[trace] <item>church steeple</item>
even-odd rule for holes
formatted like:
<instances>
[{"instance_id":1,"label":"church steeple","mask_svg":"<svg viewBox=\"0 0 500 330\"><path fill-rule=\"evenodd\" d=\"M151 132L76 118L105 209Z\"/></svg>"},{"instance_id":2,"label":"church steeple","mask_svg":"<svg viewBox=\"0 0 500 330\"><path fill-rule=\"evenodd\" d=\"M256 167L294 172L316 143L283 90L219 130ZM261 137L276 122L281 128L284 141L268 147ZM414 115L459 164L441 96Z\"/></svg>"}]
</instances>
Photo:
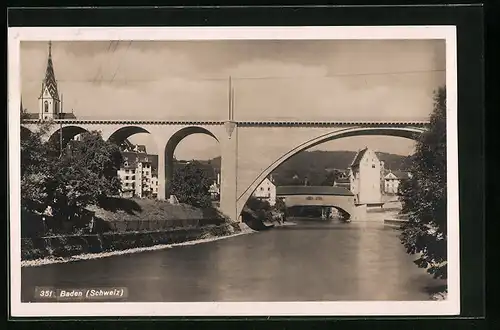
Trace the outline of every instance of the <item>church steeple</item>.
<instances>
[{"instance_id":1,"label":"church steeple","mask_svg":"<svg viewBox=\"0 0 500 330\"><path fill-rule=\"evenodd\" d=\"M57 86L57 82L55 76L52 58L52 52L51 54L52 44L50 40L49 42L49 51L47 64L45 77L44 81L44 85L46 86L49 91L51 95L55 100L59 100L59 95Z\"/></svg>"},{"instance_id":2,"label":"church steeple","mask_svg":"<svg viewBox=\"0 0 500 330\"><path fill-rule=\"evenodd\" d=\"M49 119L56 119L59 117L60 109L60 100L58 90L57 82L55 76L53 63L52 58L52 44L49 40L48 56L46 70L44 80L42 81L41 92L39 99L39 107L40 119L48 120Z\"/></svg>"}]
</instances>

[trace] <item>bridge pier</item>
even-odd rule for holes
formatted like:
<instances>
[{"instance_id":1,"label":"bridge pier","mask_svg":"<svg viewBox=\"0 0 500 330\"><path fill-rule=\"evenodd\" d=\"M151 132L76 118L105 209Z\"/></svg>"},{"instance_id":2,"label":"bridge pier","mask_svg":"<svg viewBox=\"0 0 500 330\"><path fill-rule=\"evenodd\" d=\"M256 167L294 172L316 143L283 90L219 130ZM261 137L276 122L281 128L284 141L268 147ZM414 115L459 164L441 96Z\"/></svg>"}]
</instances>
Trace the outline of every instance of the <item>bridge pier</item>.
<instances>
[{"instance_id":1,"label":"bridge pier","mask_svg":"<svg viewBox=\"0 0 500 330\"><path fill-rule=\"evenodd\" d=\"M158 179L158 188L157 199L160 200L165 200L166 198L166 191L165 170L165 153L161 152L162 148L159 148L160 152L158 152L158 167L157 171Z\"/></svg>"},{"instance_id":2,"label":"bridge pier","mask_svg":"<svg viewBox=\"0 0 500 330\"><path fill-rule=\"evenodd\" d=\"M220 210L233 221L237 222L239 217L237 211L237 176L238 136L238 129L236 123L228 121L225 125L227 135L222 133L220 137L221 157L221 180L220 203Z\"/></svg>"}]
</instances>

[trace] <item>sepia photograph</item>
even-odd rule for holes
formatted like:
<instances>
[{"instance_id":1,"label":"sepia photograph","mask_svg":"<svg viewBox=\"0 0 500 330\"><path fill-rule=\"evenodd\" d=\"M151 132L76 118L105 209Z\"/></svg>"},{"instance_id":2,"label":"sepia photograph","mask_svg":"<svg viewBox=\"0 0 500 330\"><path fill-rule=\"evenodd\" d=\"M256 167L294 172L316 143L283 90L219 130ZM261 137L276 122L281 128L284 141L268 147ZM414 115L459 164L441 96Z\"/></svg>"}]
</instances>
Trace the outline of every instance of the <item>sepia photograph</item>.
<instances>
[{"instance_id":1,"label":"sepia photograph","mask_svg":"<svg viewBox=\"0 0 500 330\"><path fill-rule=\"evenodd\" d=\"M460 311L456 55L455 27L444 26L390 27L154 28L9 28L9 140L11 305L13 316L63 316L368 315L458 315Z\"/></svg>"}]
</instances>

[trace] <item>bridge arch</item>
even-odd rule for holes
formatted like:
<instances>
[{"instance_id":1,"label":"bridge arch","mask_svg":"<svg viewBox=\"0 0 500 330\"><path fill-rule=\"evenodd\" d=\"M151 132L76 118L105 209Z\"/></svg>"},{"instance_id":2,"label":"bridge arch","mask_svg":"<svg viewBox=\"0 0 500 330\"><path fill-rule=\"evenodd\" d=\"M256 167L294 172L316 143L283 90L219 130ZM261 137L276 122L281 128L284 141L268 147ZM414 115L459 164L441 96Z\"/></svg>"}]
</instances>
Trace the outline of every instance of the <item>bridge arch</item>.
<instances>
[{"instance_id":1,"label":"bridge arch","mask_svg":"<svg viewBox=\"0 0 500 330\"><path fill-rule=\"evenodd\" d=\"M76 136L83 133L89 132L89 131L79 126L69 125L70 126L65 126L61 128L56 129L50 136L48 140L49 143L55 143L55 144L59 143L62 133L62 139L63 147L72 139Z\"/></svg>"},{"instance_id":2,"label":"bridge arch","mask_svg":"<svg viewBox=\"0 0 500 330\"><path fill-rule=\"evenodd\" d=\"M152 134L148 130L142 127L138 126L125 126L120 128L115 131L109 136L108 141L119 145L121 143L133 135L141 133L145 133Z\"/></svg>"},{"instance_id":3,"label":"bridge arch","mask_svg":"<svg viewBox=\"0 0 500 330\"><path fill-rule=\"evenodd\" d=\"M335 208L339 212L343 219L344 220L351 220L351 219L353 216L354 215L350 213L353 211L350 212L344 209L343 207L335 205L330 205L330 207Z\"/></svg>"},{"instance_id":4,"label":"bridge arch","mask_svg":"<svg viewBox=\"0 0 500 330\"><path fill-rule=\"evenodd\" d=\"M164 152L165 158L165 167L164 171L165 175L165 196L169 197L170 193L170 185L173 177L174 171L174 154L175 150L180 142L185 138L191 135L196 134L202 134L210 136L216 140L219 144L219 140L215 134L208 129L204 127L198 126L187 126L176 131L168 140L166 144Z\"/></svg>"},{"instance_id":5,"label":"bridge arch","mask_svg":"<svg viewBox=\"0 0 500 330\"><path fill-rule=\"evenodd\" d=\"M332 208L336 209L340 214L341 215L343 220L348 220L352 218L353 217L353 213L354 205L349 207L348 205L329 204L321 205L314 205L308 204L304 205L298 204L296 204L286 208L290 211L296 208L309 207L315 207Z\"/></svg>"},{"instance_id":6,"label":"bridge arch","mask_svg":"<svg viewBox=\"0 0 500 330\"><path fill-rule=\"evenodd\" d=\"M424 128L407 126L409 127L353 127L335 131L324 134L310 140L306 141L290 150L277 159L260 173L257 178L254 179L251 184L237 199L237 211L238 217L241 213L242 209L253 192L266 177L279 166L293 156L303 151L326 142L338 139L357 136L368 136L372 135L385 136L391 136L404 138L408 139L417 140L426 129Z\"/></svg>"}]
</instances>

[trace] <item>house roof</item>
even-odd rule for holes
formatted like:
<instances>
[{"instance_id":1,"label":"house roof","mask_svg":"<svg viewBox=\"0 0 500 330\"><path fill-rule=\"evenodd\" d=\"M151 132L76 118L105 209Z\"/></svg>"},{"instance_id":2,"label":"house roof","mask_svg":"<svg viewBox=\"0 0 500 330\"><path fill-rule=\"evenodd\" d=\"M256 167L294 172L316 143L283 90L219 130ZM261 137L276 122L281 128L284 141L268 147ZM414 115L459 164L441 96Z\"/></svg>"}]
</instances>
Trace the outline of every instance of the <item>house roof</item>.
<instances>
[{"instance_id":1,"label":"house roof","mask_svg":"<svg viewBox=\"0 0 500 330\"><path fill-rule=\"evenodd\" d=\"M409 172L401 171L397 171L397 170L395 171L391 171L383 178L388 178L391 174L395 176L397 179L402 180L409 179L410 175Z\"/></svg>"},{"instance_id":2,"label":"house roof","mask_svg":"<svg viewBox=\"0 0 500 330\"><path fill-rule=\"evenodd\" d=\"M75 117L74 113L59 113L59 119L76 119L76 115Z\"/></svg>"},{"instance_id":3,"label":"house roof","mask_svg":"<svg viewBox=\"0 0 500 330\"><path fill-rule=\"evenodd\" d=\"M23 113L22 115L23 117L21 118L26 119L39 119L39 114L37 113Z\"/></svg>"},{"instance_id":4,"label":"house roof","mask_svg":"<svg viewBox=\"0 0 500 330\"><path fill-rule=\"evenodd\" d=\"M138 162L147 162L151 163L152 170L153 169L158 169L158 155L152 155L144 153L130 152L122 152L123 161L128 163L128 166L122 166L126 169L133 169L137 167Z\"/></svg>"},{"instance_id":5,"label":"house roof","mask_svg":"<svg viewBox=\"0 0 500 330\"><path fill-rule=\"evenodd\" d=\"M56 119L76 119L76 116L73 114L75 113L59 113ZM39 113L23 113L23 119L39 119L40 117Z\"/></svg>"},{"instance_id":6,"label":"house roof","mask_svg":"<svg viewBox=\"0 0 500 330\"><path fill-rule=\"evenodd\" d=\"M276 195L326 195L349 196L353 196L353 193L347 189L341 187L329 186L278 186L276 189Z\"/></svg>"},{"instance_id":7,"label":"house roof","mask_svg":"<svg viewBox=\"0 0 500 330\"><path fill-rule=\"evenodd\" d=\"M368 150L367 146L366 148L363 149L359 151L358 152L353 160L352 164L351 162L351 167L355 166L359 166L360 163L363 157Z\"/></svg>"}]
</instances>

